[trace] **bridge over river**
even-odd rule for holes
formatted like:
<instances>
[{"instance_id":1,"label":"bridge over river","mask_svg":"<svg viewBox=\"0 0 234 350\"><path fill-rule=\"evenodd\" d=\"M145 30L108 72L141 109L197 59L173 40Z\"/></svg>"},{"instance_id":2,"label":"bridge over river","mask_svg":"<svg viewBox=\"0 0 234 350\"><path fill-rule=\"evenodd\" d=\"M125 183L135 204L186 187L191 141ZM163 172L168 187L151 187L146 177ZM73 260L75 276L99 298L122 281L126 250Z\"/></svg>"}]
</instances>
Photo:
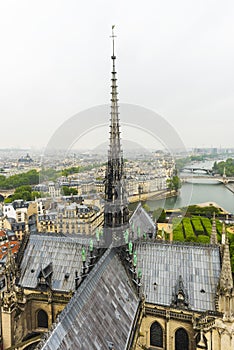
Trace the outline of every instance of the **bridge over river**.
<instances>
[{"instance_id":1,"label":"bridge over river","mask_svg":"<svg viewBox=\"0 0 234 350\"><path fill-rule=\"evenodd\" d=\"M217 176L209 175L201 175L189 176L184 173L181 173L180 176L182 182L195 182L197 178L198 180L203 179L212 180L212 182L223 183L223 184L234 183L234 177Z\"/></svg>"},{"instance_id":2,"label":"bridge over river","mask_svg":"<svg viewBox=\"0 0 234 350\"><path fill-rule=\"evenodd\" d=\"M196 167L185 167L181 169L181 170L182 173L187 172L196 174L194 173L200 173L213 174L213 170L210 168L199 167L195 166Z\"/></svg>"},{"instance_id":3,"label":"bridge over river","mask_svg":"<svg viewBox=\"0 0 234 350\"><path fill-rule=\"evenodd\" d=\"M15 190L16 189L6 189L8 190L4 189L0 189L0 199L3 200L9 196L13 194L14 194Z\"/></svg>"}]
</instances>

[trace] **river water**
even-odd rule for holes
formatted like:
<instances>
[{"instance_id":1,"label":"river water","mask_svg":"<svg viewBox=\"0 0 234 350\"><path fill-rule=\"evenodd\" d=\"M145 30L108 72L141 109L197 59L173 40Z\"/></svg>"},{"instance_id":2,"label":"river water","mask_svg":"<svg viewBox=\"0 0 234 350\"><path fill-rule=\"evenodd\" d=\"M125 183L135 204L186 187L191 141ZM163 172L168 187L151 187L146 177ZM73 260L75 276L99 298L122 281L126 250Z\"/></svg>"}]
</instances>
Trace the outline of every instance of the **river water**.
<instances>
[{"instance_id":1,"label":"river water","mask_svg":"<svg viewBox=\"0 0 234 350\"><path fill-rule=\"evenodd\" d=\"M197 179L195 174L191 180L192 183L184 183L180 191L180 195L176 197L168 198L165 200L150 200L146 202L152 210L159 207L163 207L166 209L173 209L183 207L185 207L189 205L202 203L207 202L214 202L216 203L230 213L234 214L234 194L221 183L217 183L214 178L214 180L207 180ZM211 168L214 162L214 160L206 162L200 162L189 166Z\"/></svg>"}]
</instances>

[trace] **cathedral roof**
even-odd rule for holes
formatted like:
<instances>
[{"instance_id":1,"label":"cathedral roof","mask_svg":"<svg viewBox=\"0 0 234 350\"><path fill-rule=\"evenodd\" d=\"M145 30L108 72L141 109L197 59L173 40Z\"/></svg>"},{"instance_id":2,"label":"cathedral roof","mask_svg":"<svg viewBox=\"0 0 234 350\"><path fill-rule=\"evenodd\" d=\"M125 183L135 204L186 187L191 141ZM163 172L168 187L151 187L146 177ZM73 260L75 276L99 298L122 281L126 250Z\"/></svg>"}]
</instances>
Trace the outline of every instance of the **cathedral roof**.
<instances>
[{"instance_id":1,"label":"cathedral roof","mask_svg":"<svg viewBox=\"0 0 234 350\"><path fill-rule=\"evenodd\" d=\"M138 312L140 300L132 284L130 275L126 271L126 267L114 248L109 248L104 254L80 286L69 303L61 314L50 332L40 344L38 349L49 350L75 349L80 350L112 349L111 344L115 350L121 350L128 349ZM208 245L185 244L147 241L139 241L134 243L134 249L137 254L137 268L142 270L142 289L146 302L158 305L169 306L174 305L179 293L184 295L186 308L196 311L215 311L215 296L221 270L220 261L219 247Z\"/></svg>"},{"instance_id":2,"label":"cathedral roof","mask_svg":"<svg viewBox=\"0 0 234 350\"><path fill-rule=\"evenodd\" d=\"M179 279L182 278L184 286L188 294L188 303L190 309L198 311L215 310L215 296L221 271L221 267L219 247L207 245L182 243L169 243L159 242L157 243L149 242L137 243L135 247L138 259L138 266L142 271L142 276L143 292L147 302L161 305L170 306L173 300L172 297Z\"/></svg>"},{"instance_id":3,"label":"cathedral roof","mask_svg":"<svg viewBox=\"0 0 234 350\"><path fill-rule=\"evenodd\" d=\"M131 340L132 331L139 304L139 300L124 267L114 249L108 249L81 285L67 306L59 316L59 321L54 325L53 330L49 333L44 341L39 345L39 349L48 350L64 350L68 349L87 350L107 350L111 349L120 350L128 349L128 346Z\"/></svg>"},{"instance_id":4,"label":"cathedral roof","mask_svg":"<svg viewBox=\"0 0 234 350\"><path fill-rule=\"evenodd\" d=\"M42 270L52 263L52 267L53 271L52 276L52 290L65 291L75 290L75 271L80 272L82 267L82 254L81 256L82 245L85 244L88 250L89 240L79 237L71 237L51 235L36 234L32 234L27 245L21 265L21 276L18 284L25 288L30 288L34 289L37 288L38 282L38 276Z\"/></svg>"},{"instance_id":5,"label":"cathedral roof","mask_svg":"<svg viewBox=\"0 0 234 350\"><path fill-rule=\"evenodd\" d=\"M140 236L142 237L144 233L151 233L154 235L156 230L156 226L152 219L142 206L141 203L139 203L133 214L130 219L129 222L133 231L134 231L134 237Z\"/></svg>"}]
</instances>

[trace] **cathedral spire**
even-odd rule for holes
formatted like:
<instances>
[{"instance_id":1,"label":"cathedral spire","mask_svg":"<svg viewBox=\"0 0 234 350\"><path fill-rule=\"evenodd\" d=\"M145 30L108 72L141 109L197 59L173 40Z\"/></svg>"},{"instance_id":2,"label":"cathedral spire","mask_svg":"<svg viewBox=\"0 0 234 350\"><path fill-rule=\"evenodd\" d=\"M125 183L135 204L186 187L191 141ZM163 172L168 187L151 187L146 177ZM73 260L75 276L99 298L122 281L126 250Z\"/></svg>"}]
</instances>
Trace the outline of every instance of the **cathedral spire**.
<instances>
[{"instance_id":1,"label":"cathedral spire","mask_svg":"<svg viewBox=\"0 0 234 350\"><path fill-rule=\"evenodd\" d=\"M116 69L115 43L114 26L112 26L112 40L113 44L111 60L112 59L111 93L110 129L110 138L108 154L108 160L105 179L105 197L104 220L104 234L105 242L108 246L115 240L115 245L119 245L123 238L123 232L127 229L129 220L127 195L126 193L124 181L123 157L121 148L120 135L119 114Z\"/></svg>"},{"instance_id":2,"label":"cathedral spire","mask_svg":"<svg viewBox=\"0 0 234 350\"><path fill-rule=\"evenodd\" d=\"M216 226L215 211L213 215L212 226L212 230L210 238L210 244L216 244L218 243L217 238L217 231Z\"/></svg>"},{"instance_id":3,"label":"cathedral spire","mask_svg":"<svg viewBox=\"0 0 234 350\"><path fill-rule=\"evenodd\" d=\"M117 82L116 73L115 62L116 58L115 53L115 42L114 27L116 26L112 26L112 36L111 36L113 43L113 50L111 58L112 60L112 68L111 89L111 116L110 123L111 121L110 128L110 142L109 157L114 158L114 159L121 158L122 154L121 155L120 133L119 120L118 101Z\"/></svg>"}]
</instances>

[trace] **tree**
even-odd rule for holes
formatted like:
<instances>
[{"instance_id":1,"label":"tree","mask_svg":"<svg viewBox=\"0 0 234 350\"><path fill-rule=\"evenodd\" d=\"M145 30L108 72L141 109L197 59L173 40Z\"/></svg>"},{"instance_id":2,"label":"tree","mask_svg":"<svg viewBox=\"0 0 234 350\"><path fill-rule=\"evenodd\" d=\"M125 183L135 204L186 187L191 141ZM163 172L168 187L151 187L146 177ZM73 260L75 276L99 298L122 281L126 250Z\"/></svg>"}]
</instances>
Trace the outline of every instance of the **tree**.
<instances>
[{"instance_id":1,"label":"tree","mask_svg":"<svg viewBox=\"0 0 234 350\"><path fill-rule=\"evenodd\" d=\"M24 185L22 186L21 186L15 189L15 194L21 192L26 192L24 191L31 192L32 192L32 189L30 185Z\"/></svg>"},{"instance_id":2,"label":"tree","mask_svg":"<svg viewBox=\"0 0 234 350\"><path fill-rule=\"evenodd\" d=\"M177 190L181 188L181 183L180 178L176 175L175 174L172 178L168 179L167 178L167 183L168 189L172 191L172 190L179 191Z\"/></svg>"},{"instance_id":3,"label":"tree","mask_svg":"<svg viewBox=\"0 0 234 350\"><path fill-rule=\"evenodd\" d=\"M214 172L220 174L222 176L224 172L224 167L227 176L233 176L234 174L234 159L230 158L229 157L226 161L214 162L213 169Z\"/></svg>"},{"instance_id":4,"label":"tree","mask_svg":"<svg viewBox=\"0 0 234 350\"><path fill-rule=\"evenodd\" d=\"M62 186L62 193L66 196L73 195L77 195L78 192L77 189L68 187L66 186Z\"/></svg>"},{"instance_id":5,"label":"tree","mask_svg":"<svg viewBox=\"0 0 234 350\"><path fill-rule=\"evenodd\" d=\"M148 204L144 203L143 205L143 209L144 208L146 212L150 212L150 208Z\"/></svg>"},{"instance_id":6,"label":"tree","mask_svg":"<svg viewBox=\"0 0 234 350\"><path fill-rule=\"evenodd\" d=\"M40 192L36 191L32 191L31 194L32 201L33 200L36 198L41 198L42 197Z\"/></svg>"},{"instance_id":7,"label":"tree","mask_svg":"<svg viewBox=\"0 0 234 350\"><path fill-rule=\"evenodd\" d=\"M8 189L17 188L24 185L31 185L38 184L39 182L39 173L34 169L24 173L13 175L7 178L4 176L0 175L0 188L3 189Z\"/></svg>"},{"instance_id":8,"label":"tree","mask_svg":"<svg viewBox=\"0 0 234 350\"><path fill-rule=\"evenodd\" d=\"M24 185L15 189L15 193L4 200L5 203L10 203L14 201L14 200L18 200L21 199L27 201L31 201L35 199L36 198L40 198L41 196L40 192L36 191L32 191L32 189L30 185Z\"/></svg>"}]
</instances>

